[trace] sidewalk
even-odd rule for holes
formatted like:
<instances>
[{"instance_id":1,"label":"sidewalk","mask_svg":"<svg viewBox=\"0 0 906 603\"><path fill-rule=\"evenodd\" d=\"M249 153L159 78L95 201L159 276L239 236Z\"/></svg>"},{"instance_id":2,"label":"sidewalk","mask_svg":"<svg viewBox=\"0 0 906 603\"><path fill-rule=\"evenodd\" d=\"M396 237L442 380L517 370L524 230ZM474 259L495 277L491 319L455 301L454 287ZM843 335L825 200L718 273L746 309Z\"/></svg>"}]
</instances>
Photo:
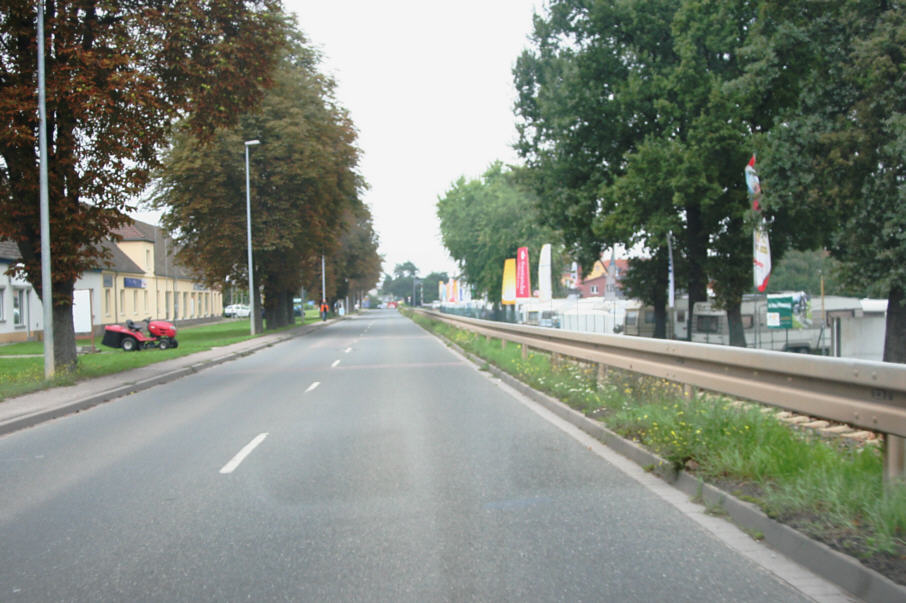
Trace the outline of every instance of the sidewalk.
<instances>
[{"instance_id":1,"label":"sidewalk","mask_svg":"<svg viewBox=\"0 0 906 603\"><path fill-rule=\"evenodd\" d=\"M336 321L332 319L325 322L318 322L299 326L288 330L193 354L110 375L82 381L73 385L51 388L27 394L0 402L0 435L26 428L54 418L77 412L116 398L172 381L212 366L238 358L287 340L313 331Z\"/></svg>"}]
</instances>

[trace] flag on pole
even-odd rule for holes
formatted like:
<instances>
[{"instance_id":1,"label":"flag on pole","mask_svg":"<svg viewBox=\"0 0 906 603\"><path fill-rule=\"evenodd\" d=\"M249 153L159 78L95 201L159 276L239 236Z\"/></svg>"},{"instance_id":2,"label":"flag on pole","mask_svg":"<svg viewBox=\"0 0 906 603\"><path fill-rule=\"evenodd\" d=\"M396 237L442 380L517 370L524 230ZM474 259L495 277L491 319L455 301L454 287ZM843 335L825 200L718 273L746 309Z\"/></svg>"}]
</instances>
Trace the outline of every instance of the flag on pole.
<instances>
[{"instance_id":1,"label":"flag on pole","mask_svg":"<svg viewBox=\"0 0 906 603\"><path fill-rule=\"evenodd\" d=\"M501 303L504 305L511 305L515 304L516 298L516 258L509 258L505 260L502 284L502 298Z\"/></svg>"},{"instance_id":2,"label":"flag on pole","mask_svg":"<svg viewBox=\"0 0 906 603\"><path fill-rule=\"evenodd\" d=\"M539 298L543 301L550 301L552 297L551 266L551 244L544 244L541 250L539 262Z\"/></svg>"},{"instance_id":3,"label":"flag on pole","mask_svg":"<svg viewBox=\"0 0 906 603\"><path fill-rule=\"evenodd\" d=\"M668 251L668 308L673 308L675 305L675 283L673 258L672 235L672 231L668 231L667 235Z\"/></svg>"},{"instance_id":4,"label":"flag on pole","mask_svg":"<svg viewBox=\"0 0 906 603\"><path fill-rule=\"evenodd\" d=\"M531 297L530 271L528 249L527 247L520 247L517 251L516 280L516 298L527 298Z\"/></svg>"},{"instance_id":5,"label":"flag on pole","mask_svg":"<svg viewBox=\"0 0 906 603\"><path fill-rule=\"evenodd\" d=\"M763 293L766 289L772 268L771 264L770 245L766 225L761 213L760 202L762 195L759 178L755 169L756 156L754 154L745 168L745 177L753 212L756 212L756 222L753 234L753 249L754 283L758 291Z\"/></svg>"}]
</instances>

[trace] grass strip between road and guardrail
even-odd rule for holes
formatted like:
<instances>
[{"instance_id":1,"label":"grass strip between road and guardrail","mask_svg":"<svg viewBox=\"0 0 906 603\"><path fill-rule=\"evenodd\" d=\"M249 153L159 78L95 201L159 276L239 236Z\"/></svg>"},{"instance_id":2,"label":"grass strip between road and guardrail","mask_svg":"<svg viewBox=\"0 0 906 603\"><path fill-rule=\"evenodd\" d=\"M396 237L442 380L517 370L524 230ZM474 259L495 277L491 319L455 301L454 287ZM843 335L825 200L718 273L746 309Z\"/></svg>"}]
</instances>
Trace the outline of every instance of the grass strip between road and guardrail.
<instances>
[{"instance_id":1,"label":"grass strip between road and guardrail","mask_svg":"<svg viewBox=\"0 0 906 603\"><path fill-rule=\"evenodd\" d=\"M609 429L645 447L673 465L760 507L767 515L856 558L900 584L906 584L906 484L883 484L881 452L877 444L856 445L822 436L812 430L795 428L777 418L772 409L719 395L700 393L692 399L683 396L682 384L610 368L604 380L599 381L597 367L577 361L554 363L550 354L532 349L523 360L520 345L492 339L423 316L406 313L417 323L529 385L604 423Z\"/></svg>"},{"instance_id":2,"label":"grass strip between road and guardrail","mask_svg":"<svg viewBox=\"0 0 906 603\"><path fill-rule=\"evenodd\" d=\"M49 381L44 380L43 346L42 342L25 342L0 346L0 400L52 387L72 384L82 380L116 373L251 339L248 319L241 319L177 328L178 347L165 350L153 349L131 352L101 346L102 335L94 338L95 353L79 354L77 371L70 373L60 374ZM280 329L265 331L258 336L272 334L303 324L315 322L319 319L318 311L306 311L304 319L297 317L294 325L289 325ZM91 347L90 340L79 340L79 347Z\"/></svg>"}]
</instances>

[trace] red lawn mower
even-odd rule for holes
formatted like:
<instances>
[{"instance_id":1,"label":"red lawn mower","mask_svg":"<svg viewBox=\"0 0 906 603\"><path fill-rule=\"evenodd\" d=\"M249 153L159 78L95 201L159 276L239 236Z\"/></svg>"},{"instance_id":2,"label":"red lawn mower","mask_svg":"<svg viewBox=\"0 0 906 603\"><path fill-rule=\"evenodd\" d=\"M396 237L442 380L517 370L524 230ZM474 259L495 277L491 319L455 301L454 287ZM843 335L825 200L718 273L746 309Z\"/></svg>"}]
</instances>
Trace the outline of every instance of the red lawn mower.
<instances>
[{"instance_id":1,"label":"red lawn mower","mask_svg":"<svg viewBox=\"0 0 906 603\"><path fill-rule=\"evenodd\" d=\"M112 325L106 326L102 344L109 347L121 348L125 351L131 351L152 348L165 349L178 347L175 327L169 322L156 320L152 321L150 317L137 323L130 320L126 320L126 326L118 325ZM148 334L142 330L142 322Z\"/></svg>"}]
</instances>

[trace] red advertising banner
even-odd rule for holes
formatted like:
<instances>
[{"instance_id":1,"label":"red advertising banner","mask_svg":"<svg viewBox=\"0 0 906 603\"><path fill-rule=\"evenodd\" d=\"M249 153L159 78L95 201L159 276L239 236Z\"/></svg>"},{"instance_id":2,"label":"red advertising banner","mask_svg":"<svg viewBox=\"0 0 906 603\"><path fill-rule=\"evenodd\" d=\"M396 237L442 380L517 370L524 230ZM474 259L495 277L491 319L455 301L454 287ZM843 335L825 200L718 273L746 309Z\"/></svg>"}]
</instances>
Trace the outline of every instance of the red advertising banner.
<instances>
[{"instance_id":1,"label":"red advertising banner","mask_svg":"<svg viewBox=\"0 0 906 603\"><path fill-rule=\"evenodd\" d=\"M528 247L521 247L517 249L516 276L516 298L527 298L531 297L530 269L529 264Z\"/></svg>"}]
</instances>

